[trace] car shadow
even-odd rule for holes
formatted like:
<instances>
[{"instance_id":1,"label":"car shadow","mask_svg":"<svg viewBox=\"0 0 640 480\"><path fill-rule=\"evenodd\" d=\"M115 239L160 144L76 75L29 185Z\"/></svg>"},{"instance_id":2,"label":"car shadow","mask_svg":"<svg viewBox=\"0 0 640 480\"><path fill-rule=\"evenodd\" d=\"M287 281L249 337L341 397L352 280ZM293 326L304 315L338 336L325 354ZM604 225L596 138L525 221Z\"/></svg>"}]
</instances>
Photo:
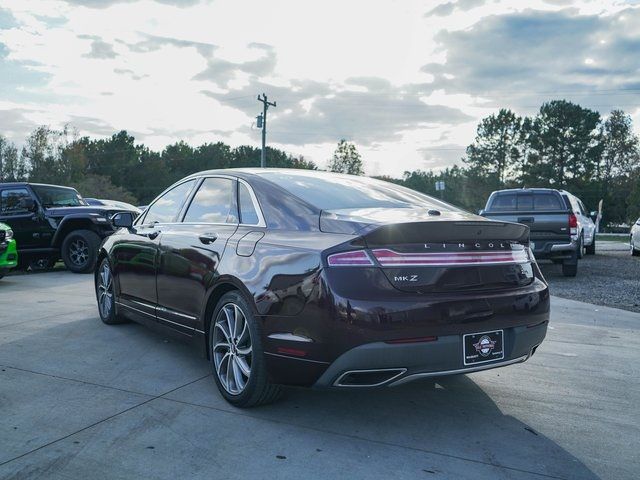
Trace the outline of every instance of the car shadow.
<instances>
[{"instance_id":1,"label":"car shadow","mask_svg":"<svg viewBox=\"0 0 640 480\"><path fill-rule=\"evenodd\" d=\"M342 434L386 444L414 449L438 456L494 466L503 469L507 477L522 475L549 476L556 478L599 479L597 475L573 455L531 426L510 415L505 414L492 398L468 375L456 375L446 377L426 379L397 387L366 390L323 391L293 388L287 389L284 399L275 404L252 410L250 415Z\"/></svg>"},{"instance_id":2,"label":"car shadow","mask_svg":"<svg viewBox=\"0 0 640 480\"><path fill-rule=\"evenodd\" d=\"M153 394L170 391L177 385L184 385L163 398L184 405L192 405L273 422L277 432L279 424L305 428L338 436L338 442L366 442L425 454L426 472L442 472L447 462L468 465L469 472L476 468L496 468L499 478L543 477L590 480L600 478L578 459L535 427L503 412L500 405L470 376L461 375L418 381L395 388L327 390L286 388L284 397L277 403L248 410L236 409L223 401L210 376L193 383L188 380L200 378L208 371L207 361L201 358L188 346L138 325L104 326L97 317L83 317L63 323L54 323L2 344L4 363L8 360L6 354L28 356L30 348L37 352L47 346L48 355L27 362L17 361L15 366L50 375ZM523 409L510 404L516 399L503 394L499 397L506 410ZM33 430L37 430L39 414L34 413ZM56 357L61 358L60 367L55 367ZM146 392L141 388L147 385L151 391ZM53 403L51 409L61 408Z\"/></svg>"}]
</instances>

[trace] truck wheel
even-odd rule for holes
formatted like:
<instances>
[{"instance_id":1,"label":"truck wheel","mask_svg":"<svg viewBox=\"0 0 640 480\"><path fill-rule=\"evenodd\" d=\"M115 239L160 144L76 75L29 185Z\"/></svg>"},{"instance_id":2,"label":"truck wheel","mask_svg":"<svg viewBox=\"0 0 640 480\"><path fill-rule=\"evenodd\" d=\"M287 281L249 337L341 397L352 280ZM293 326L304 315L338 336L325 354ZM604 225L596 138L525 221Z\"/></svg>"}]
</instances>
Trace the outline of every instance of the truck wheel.
<instances>
[{"instance_id":1,"label":"truck wheel","mask_svg":"<svg viewBox=\"0 0 640 480\"><path fill-rule=\"evenodd\" d=\"M582 234L579 239L579 242L577 252L577 257L578 259L582 259L583 258L584 246L584 240Z\"/></svg>"},{"instance_id":2,"label":"truck wheel","mask_svg":"<svg viewBox=\"0 0 640 480\"><path fill-rule=\"evenodd\" d=\"M595 255L596 251L596 242L595 238L594 238L591 245L585 247L585 253L588 255Z\"/></svg>"},{"instance_id":3,"label":"truck wheel","mask_svg":"<svg viewBox=\"0 0 640 480\"><path fill-rule=\"evenodd\" d=\"M565 277L575 277L577 274L577 263L571 264L563 263L562 266L562 272Z\"/></svg>"},{"instance_id":4,"label":"truck wheel","mask_svg":"<svg viewBox=\"0 0 640 480\"><path fill-rule=\"evenodd\" d=\"M69 270L75 273L88 273L94 270L95 266L98 246L100 243L100 238L95 232L88 230L78 230L69 233L65 238L62 244L61 252L64 263Z\"/></svg>"}]
</instances>

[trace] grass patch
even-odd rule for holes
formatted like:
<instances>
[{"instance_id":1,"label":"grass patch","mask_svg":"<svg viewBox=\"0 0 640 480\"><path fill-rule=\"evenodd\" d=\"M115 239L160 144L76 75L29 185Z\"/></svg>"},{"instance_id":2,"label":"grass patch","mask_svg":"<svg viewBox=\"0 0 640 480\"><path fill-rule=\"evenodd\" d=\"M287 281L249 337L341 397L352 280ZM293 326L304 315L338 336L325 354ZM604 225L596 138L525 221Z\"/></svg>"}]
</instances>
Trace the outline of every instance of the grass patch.
<instances>
[{"instance_id":1,"label":"grass patch","mask_svg":"<svg viewBox=\"0 0 640 480\"><path fill-rule=\"evenodd\" d=\"M611 241L623 243L629 243L630 235L628 234L597 234L596 239L598 241Z\"/></svg>"}]
</instances>

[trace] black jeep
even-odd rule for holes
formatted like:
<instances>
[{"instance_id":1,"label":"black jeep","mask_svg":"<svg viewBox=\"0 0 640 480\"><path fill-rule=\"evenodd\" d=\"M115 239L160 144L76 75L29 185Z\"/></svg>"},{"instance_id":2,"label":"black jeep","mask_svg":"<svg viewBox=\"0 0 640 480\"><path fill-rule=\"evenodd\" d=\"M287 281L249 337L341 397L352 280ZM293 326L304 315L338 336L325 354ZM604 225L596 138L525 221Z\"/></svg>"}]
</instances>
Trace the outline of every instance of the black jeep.
<instances>
[{"instance_id":1,"label":"black jeep","mask_svg":"<svg viewBox=\"0 0 640 480\"><path fill-rule=\"evenodd\" d=\"M113 214L127 210L120 208L100 206L89 206L75 189L67 187L29 183L0 183L0 221L9 225L13 230L22 267L45 268L53 265L58 259L62 258L67 268L76 273L92 272L95 266L97 249L103 238L115 231L110 219Z\"/></svg>"}]
</instances>

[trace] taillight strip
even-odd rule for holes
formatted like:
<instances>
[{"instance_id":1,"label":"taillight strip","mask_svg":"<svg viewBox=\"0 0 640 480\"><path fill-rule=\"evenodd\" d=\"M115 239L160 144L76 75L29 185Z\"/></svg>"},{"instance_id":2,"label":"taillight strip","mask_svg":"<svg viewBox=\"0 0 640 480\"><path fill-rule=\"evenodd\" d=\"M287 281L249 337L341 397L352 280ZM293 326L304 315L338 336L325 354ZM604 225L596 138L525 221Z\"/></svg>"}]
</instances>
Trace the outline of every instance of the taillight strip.
<instances>
[{"instance_id":1,"label":"taillight strip","mask_svg":"<svg viewBox=\"0 0 640 480\"><path fill-rule=\"evenodd\" d=\"M530 261L528 254L525 250L501 251L454 252L406 253L401 253L386 249L374 249L373 253L380 265L386 267L411 265L412 266L457 266L487 264L502 264L525 263Z\"/></svg>"}]
</instances>

